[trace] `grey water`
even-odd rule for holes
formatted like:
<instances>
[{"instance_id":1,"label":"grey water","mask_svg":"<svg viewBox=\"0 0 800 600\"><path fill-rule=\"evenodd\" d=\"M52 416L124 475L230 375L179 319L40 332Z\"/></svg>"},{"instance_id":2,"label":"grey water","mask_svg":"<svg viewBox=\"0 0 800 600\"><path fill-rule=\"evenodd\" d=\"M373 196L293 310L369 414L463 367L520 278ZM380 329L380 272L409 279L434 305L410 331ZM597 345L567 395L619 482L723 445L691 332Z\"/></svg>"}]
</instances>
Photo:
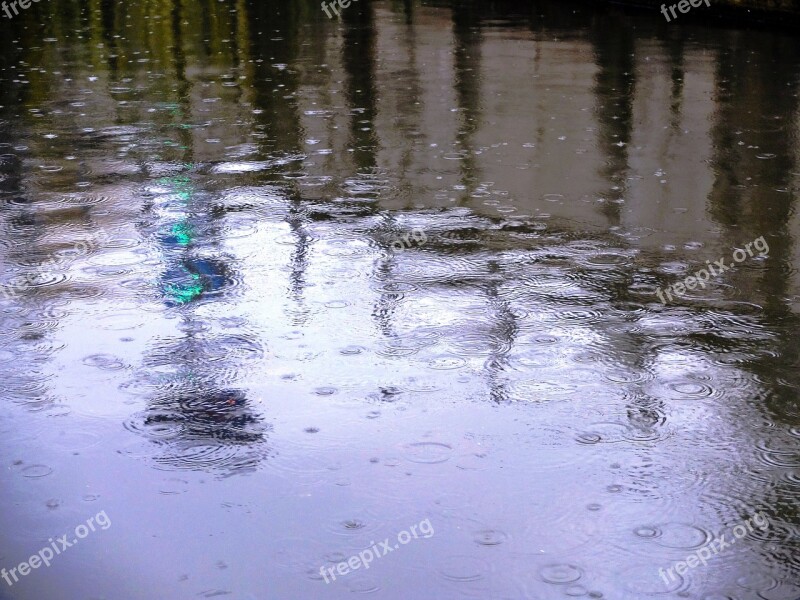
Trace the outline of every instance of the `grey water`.
<instances>
[{"instance_id":1,"label":"grey water","mask_svg":"<svg viewBox=\"0 0 800 600\"><path fill-rule=\"evenodd\" d=\"M800 599L800 214L800 40L795 34L734 23L666 22L657 10L636 12L585 2L356 1L329 20L317 1L42 1L0 25L0 569L0 599L75 600L382 598L795 600ZM366 565L351 558L386 541L389 547ZM46 548L54 548L50 565L19 569ZM709 275L701 286L685 283L701 271ZM769 252L744 252L761 238ZM766 527L744 525L762 514ZM725 272L706 271L722 259Z\"/></svg>"}]
</instances>

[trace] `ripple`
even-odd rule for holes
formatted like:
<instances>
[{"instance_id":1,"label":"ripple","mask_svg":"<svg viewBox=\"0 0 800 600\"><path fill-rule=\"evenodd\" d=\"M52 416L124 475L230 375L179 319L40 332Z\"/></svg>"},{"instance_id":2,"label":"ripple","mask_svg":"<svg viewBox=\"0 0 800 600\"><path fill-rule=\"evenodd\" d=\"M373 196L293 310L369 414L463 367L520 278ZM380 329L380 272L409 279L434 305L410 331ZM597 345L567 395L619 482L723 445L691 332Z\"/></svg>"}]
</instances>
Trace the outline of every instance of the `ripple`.
<instances>
[{"instance_id":1,"label":"ripple","mask_svg":"<svg viewBox=\"0 0 800 600\"><path fill-rule=\"evenodd\" d=\"M409 292L417 290L419 286L408 282L381 282L373 284L371 288L376 291L383 293L400 295Z\"/></svg>"},{"instance_id":2,"label":"ripple","mask_svg":"<svg viewBox=\"0 0 800 600\"><path fill-rule=\"evenodd\" d=\"M646 384L644 391L651 397L660 399L681 401L692 400L698 400L712 398L721 398L724 393L722 387L716 387L699 380L708 378L696 375L692 377L673 380L654 380Z\"/></svg>"},{"instance_id":3,"label":"ripple","mask_svg":"<svg viewBox=\"0 0 800 600\"><path fill-rule=\"evenodd\" d=\"M82 359L83 364L105 370L119 370L124 368L125 364L119 358L109 354L93 354Z\"/></svg>"},{"instance_id":4,"label":"ripple","mask_svg":"<svg viewBox=\"0 0 800 600\"><path fill-rule=\"evenodd\" d=\"M763 440L756 441L757 456L763 462L775 467L792 468L796 468L800 467L800 451L795 443L788 443L781 446L778 442Z\"/></svg>"},{"instance_id":5,"label":"ripple","mask_svg":"<svg viewBox=\"0 0 800 600\"><path fill-rule=\"evenodd\" d=\"M340 349L339 353L345 356L351 356L358 355L366 351L365 347L355 345L351 345Z\"/></svg>"},{"instance_id":6,"label":"ripple","mask_svg":"<svg viewBox=\"0 0 800 600\"><path fill-rule=\"evenodd\" d=\"M347 588L353 593L365 594L372 593L379 591L381 587L377 579L366 575L358 574L347 580ZM318 569L316 571L318 574Z\"/></svg>"},{"instance_id":7,"label":"ripple","mask_svg":"<svg viewBox=\"0 0 800 600\"><path fill-rule=\"evenodd\" d=\"M645 499L660 506L665 509L673 503L675 499L663 493L664 481L669 481L671 487L675 494L694 493L703 492L708 486L708 472L701 469L687 469L673 465L661 464L656 464L646 460L641 460L629 465L626 470L626 475L629 482L626 487L626 496L639 501Z\"/></svg>"},{"instance_id":8,"label":"ripple","mask_svg":"<svg viewBox=\"0 0 800 600\"><path fill-rule=\"evenodd\" d=\"M281 245L296 247L301 242L305 245L310 246L320 239L303 231L302 238L299 233L290 233L278 236L279 237L274 238L274 243Z\"/></svg>"},{"instance_id":9,"label":"ripple","mask_svg":"<svg viewBox=\"0 0 800 600\"><path fill-rule=\"evenodd\" d=\"M701 547L709 542L712 538L711 533L704 529L690 524L674 522L669 522L658 525L661 534L655 538L655 543L663 547L674 549L693 550Z\"/></svg>"},{"instance_id":10,"label":"ripple","mask_svg":"<svg viewBox=\"0 0 800 600\"><path fill-rule=\"evenodd\" d=\"M499 334L484 332L476 332L462 331L455 340L448 342L448 346L452 349L454 353L461 355L474 356L503 354L507 353L511 346L511 341Z\"/></svg>"},{"instance_id":11,"label":"ripple","mask_svg":"<svg viewBox=\"0 0 800 600\"><path fill-rule=\"evenodd\" d=\"M418 376L410 376L397 382L397 388L404 391L422 393L433 392L441 389L441 385L435 380L431 378Z\"/></svg>"},{"instance_id":12,"label":"ripple","mask_svg":"<svg viewBox=\"0 0 800 600\"><path fill-rule=\"evenodd\" d=\"M649 539L661 537L662 533L661 529L656 526L640 526L634 530L634 534L638 537Z\"/></svg>"},{"instance_id":13,"label":"ripple","mask_svg":"<svg viewBox=\"0 0 800 600\"><path fill-rule=\"evenodd\" d=\"M555 397L572 396L578 389L576 385L565 384L554 381L527 380L515 382L508 386L508 395L510 399L532 402L547 400Z\"/></svg>"},{"instance_id":14,"label":"ripple","mask_svg":"<svg viewBox=\"0 0 800 600\"><path fill-rule=\"evenodd\" d=\"M508 535L500 530L486 529L475 532L473 535L473 540L478 544L484 546L495 546L501 544L508 540Z\"/></svg>"},{"instance_id":15,"label":"ripple","mask_svg":"<svg viewBox=\"0 0 800 600\"><path fill-rule=\"evenodd\" d=\"M350 519L352 520L347 520L340 523L343 528L349 532L359 530L364 528L364 523L354 519Z\"/></svg>"},{"instance_id":16,"label":"ripple","mask_svg":"<svg viewBox=\"0 0 800 600\"><path fill-rule=\"evenodd\" d=\"M320 242L322 253L330 256L351 258L370 255L373 251L373 244L366 239L358 238L343 238L337 239L327 240Z\"/></svg>"},{"instance_id":17,"label":"ripple","mask_svg":"<svg viewBox=\"0 0 800 600\"><path fill-rule=\"evenodd\" d=\"M783 522L774 518L769 521L768 527L763 529L756 527L745 537L757 541L763 547L767 548L775 561L784 563L788 569L800 570L800 552L798 552L798 540L800 540L800 527L790 522Z\"/></svg>"},{"instance_id":18,"label":"ripple","mask_svg":"<svg viewBox=\"0 0 800 600\"><path fill-rule=\"evenodd\" d=\"M59 321L55 319L40 319L33 321L24 323L14 332L18 340L33 341L43 339L46 334L55 330L59 326Z\"/></svg>"},{"instance_id":19,"label":"ripple","mask_svg":"<svg viewBox=\"0 0 800 600\"><path fill-rule=\"evenodd\" d=\"M424 464L433 464L445 462L451 458L453 451L453 447L445 443L433 442L416 442L404 446L405 458L412 462Z\"/></svg>"},{"instance_id":20,"label":"ripple","mask_svg":"<svg viewBox=\"0 0 800 600\"><path fill-rule=\"evenodd\" d=\"M119 287L138 293L152 295L156 287L152 280L144 277L135 278L128 278L120 280L116 283Z\"/></svg>"},{"instance_id":21,"label":"ripple","mask_svg":"<svg viewBox=\"0 0 800 600\"><path fill-rule=\"evenodd\" d=\"M341 536L354 536L360 539L365 538L376 538L385 525L381 518L371 512L360 510L337 518L326 524L325 529L329 532Z\"/></svg>"},{"instance_id":22,"label":"ripple","mask_svg":"<svg viewBox=\"0 0 800 600\"><path fill-rule=\"evenodd\" d=\"M588 268L603 269L612 269L632 262L632 257L624 253L617 253L608 251L599 253L592 254L579 259L578 263Z\"/></svg>"},{"instance_id":23,"label":"ripple","mask_svg":"<svg viewBox=\"0 0 800 600\"><path fill-rule=\"evenodd\" d=\"M524 348L516 348L514 352L524 352L524 354L511 355L508 359L509 366L515 370L523 372L529 369L538 369L553 366L561 359L560 354L554 351L536 349L532 351Z\"/></svg>"},{"instance_id":24,"label":"ripple","mask_svg":"<svg viewBox=\"0 0 800 600\"><path fill-rule=\"evenodd\" d=\"M375 352L380 356L391 358L404 357L411 356L419 352L419 348L411 346L408 346L400 340L394 340L387 343Z\"/></svg>"},{"instance_id":25,"label":"ripple","mask_svg":"<svg viewBox=\"0 0 800 600\"><path fill-rule=\"evenodd\" d=\"M64 450L73 451L83 450L96 445L100 442L100 437L96 434L91 432L71 429L67 430L62 430L50 441L54 446Z\"/></svg>"},{"instance_id":26,"label":"ripple","mask_svg":"<svg viewBox=\"0 0 800 600\"><path fill-rule=\"evenodd\" d=\"M467 363L466 359L455 356L449 357L440 357L432 360L427 363L428 368L436 370L451 370L460 368L466 365Z\"/></svg>"},{"instance_id":27,"label":"ripple","mask_svg":"<svg viewBox=\"0 0 800 600\"><path fill-rule=\"evenodd\" d=\"M343 300L335 300L333 301L329 301L324 303L325 307L334 309L345 308L350 305L350 302Z\"/></svg>"},{"instance_id":28,"label":"ripple","mask_svg":"<svg viewBox=\"0 0 800 600\"><path fill-rule=\"evenodd\" d=\"M547 583L556 584L562 584L573 583L579 580L583 575L583 571L577 566L570 564L553 564L542 567L539 572L540 578Z\"/></svg>"},{"instance_id":29,"label":"ripple","mask_svg":"<svg viewBox=\"0 0 800 600\"><path fill-rule=\"evenodd\" d=\"M396 336L382 342L382 347L376 352L380 355L389 357L408 356L415 354L421 349L432 345L436 343L440 336L437 332L423 331L416 331Z\"/></svg>"},{"instance_id":30,"label":"ripple","mask_svg":"<svg viewBox=\"0 0 800 600\"><path fill-rule=\"evenodd\" d=\"M441 157L447 160L464 160L469 156L469 152L466 150L459 150L461 151L456 151L444 153Z\"/></svg>"},{"instance_id":31,"label":"ripple","mask_svg":"<svg viewBox=\"0 0 800 600\"><path fill-rule=\"evenodd\" d=\"M232 444L208 440L197 440L195 441L182 441L171 444L164 454L153 458L158 468L179 469L184 469L202 472L209 471L215 471L227 476L241 473L254 471L262 457L261 453L242 444Z\"/></svg>"},{"instance_id":32,"label":"ripple","mask_svg":"<svg viewBox=\"0 0 800 600\"><path fill-rule=\"evenodd\" d=\"M782 582L776 587L759 592L759 597L763 600L796 600L800 599L800 584L795 584L788 582Z\"/></svg>"},{"instance_id":33,"label":"ripple","mask_svg":"<svg viewBox=\"0 0 800 600\"><path fill-rule=\"evenodd\" d=\"M138 434L155 441L166 441L180 438L185 431L183 422L184 418L180 413L175 413L163 411L147 411L149 412L138 415L132 417L123 422L123 427L130 432Z\"/></svg>"},{"instance_id":34,"label":"ripple","mask_svg":"<svg viewBox=\"0 0 800 600\"><path fill-rule=\"evenodd\" d=\"M176 495L188 492L189 482L185 480L177 478L170 478L165 480L159 484L159 493L163 495Z\"/></svg>"},{"instance_id":35,"label":"ripple","mask_svg":"<svg viewBox=\"0 0 800 600\"><path fill-rule=\"evenodd\" d=\"M604 314L600 309L580 308L568 308L557 308L554 312L554 317L559 321L565 322L571 325L578 325L587 326L601 323L605 318Z\"/></svg>"},{"instance_id":36,"label":"ripple","mask_svg":"<svg viewBox=\"0 0 800 600\"><path fill-rule=\"evenodd\" d=\"M572 585L564 589L565 595L572 597L578 597L583 596L588 594L588 590L584 586L580 585Z\"/></svg>"},{"instance_id":37,"label":"ripple","mask_svg":"<svg viewBox=\"0 0 800 600\"><path fill-rule=\"evenodd\" d=\"M680 383L675 383L669 384L670 388L682 396L692 398L698 398L710 396L713 392L713 388L705 384L697 382L684 382Z\"/></svg>"},{"instance_id":38,"label":"ripple","mask_svg":"<svg viewBox=\"0 0 800 600\"><path fill-rule=\"evenodd\" d=\"M438 573L447 580L460 583L473 582L481 580L486 578L490 571L490 566L486 561L470 556L449 556L442 560Z\"/></svg>"},{"instance_id":39,"label":"ripple","mask_svg":"<svg viewBox=\"0 0 800 600\"><path fill-rule=\"evenodd\" d=\"M784 472L781 477L783 481L791 486L800 488L800 469L795 468L795 469Z\"/></svg>"},{"instance_id":40,"label":"ripple","mask_svg":"<svg viewBox=\"0 0 800 600\"><path fill-rule=\"evenodd\" d=\"M261 342L257 339L255 335L249 336L242 334L240 335L219 336L210 340L206 348L205 347L207 360L212 362L219 361L224 361L228 363L237 364L241 361L261 359L264 355L264 348Z\"/></svg>"},{"instance_id":41,"label":"ripple","mask_svg":"<svg viewBox=\"0 0 800 600\"><path fill-rule=\"evenodd\" d=\"M773 577L764 573L753 573L739 577L736 582L738 586L749 591L764 592L774 589L779 586L779 581Z\"/></svg>"},{"instance_id":42,"label":"ripple","mask_svg":"<svg viewBox=\"0 0 800 600\"><path fill-rule=\"evenodd\" d=\"M616 422L599 422L591 425L583 432L576 437L577 441L582 444L617 443L628 440L629 430L629 426L625 424Z\"/></svg>"},{"instance_id":43,"label":"ripple","mask_svg":"<svg viewBox=\"0 0 800 600\"><path fill-rule=\"evenodd\" d=\"M648 442L659 442L665 440L673 435L673 430L667 427L655 426L650 427L646 426L629 426L624 436L627 441L639 443ZM663 415L661 421L664 421Z\"/></svg>"},{"instance_id":44,"label":"ripple","mask_svg":"<svg viewBox=\"0 0 800 600\"><path fill-rule=\"evenodd\" d=\"M467 471L486 471L489 467L488 461L486 461L486 453L471 453L460 456L455 464L459 469Z\"/></svg>"},{"instance_id":45,"label":"ripple","mask_svg":"<svg viewBox=\"0 0 800 600\"><path fill-rule=\"evenodd\" d=\"M49 475L53 472L52 468L46 465L40 464L28 465L30 466L25 467L20 471L23 476L27 478L39 478L44 477Z\"/></svg>"},{"instance_id":46,"label":"ripple","mask_svg":"<svg viewBox=\"0 0 800 600\"><path fill-rule=\"evenodd\" d=\"M289 451L285 449L275 455L266 463L266 467L278 473L283 477L289 476L293 481L301 481L308 484L317 486L330 484L335 473L341 470L341 465L336 458L331 458L323 454L316 453L307 446L295 446ZM317 437L313 435L305 434L309 437ZM352 517L346 516L342 520Z\"/></svg>"},{"instance_id":47,"label":"ripple","mask_svg":"<svg viewBox=\"0 0 800 600\"><path fill-rule=\"evenodd\" d=\"M339 390L335 387L331 386L323 386L315 388L314 393L319 396L328 396L336 394Z\"/></svg>"},{"instance_id":48,"label":"ripple","mask_svg":"<svg viewBox=\"0 0 800 600\"><path fill-rule=\"evenodd\" d=\"M37 271L26 274L20 274L13 277L3 286L5 287L12 288L15 293L21 293L27 290L37 290L43 288L53 287L68 281L69 277L63 273L58 273L41 271Z\"/></svg>"},{"instance_id":49,"label":"ripple","mask_svg":"<svg viewBox=\"0 0 800 600\"><path fill-rule=\"evenodd\" d=\"M645 371L629 371L616 370L603 372L602 378L612 383L624 384L639 383L649 379L653 376Z\"/></svg>"}]
</instances>

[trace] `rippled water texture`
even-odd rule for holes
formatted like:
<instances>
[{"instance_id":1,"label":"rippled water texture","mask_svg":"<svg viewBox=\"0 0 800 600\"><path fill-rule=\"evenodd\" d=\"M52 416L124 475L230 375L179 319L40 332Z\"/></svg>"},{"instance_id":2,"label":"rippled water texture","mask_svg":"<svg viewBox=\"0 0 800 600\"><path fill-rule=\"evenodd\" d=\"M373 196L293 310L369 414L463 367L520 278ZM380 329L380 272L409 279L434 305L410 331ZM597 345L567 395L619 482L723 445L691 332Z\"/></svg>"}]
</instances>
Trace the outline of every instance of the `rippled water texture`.
<instances>
[{"instance_id":1,"label":"rippled water texture","mask_svg":"<svg viewBox=\"0 0 800 600\"><path fill-rule=\"evenodd\" d=\"M798 311L800 307L797 192L800 187L800 43L796 35L664 21L656 10L636 14L558 1L479 8L474 3L354 2L339 20L328 20L316 1L127 2L43 0L13 20L0 18L0 403L0 567L12 568L102 510L112 522L10 587L0 580L3 600L205 598L300 600L321 598L456 599L658 598L796 600L800 597L800 455ZM320 572L427 519L435 531L326 584ZM761 511L770 522L671 581L658 574ZM768 248L662 305L656 294L762 236Z\"/></svg>"}]
</instances>

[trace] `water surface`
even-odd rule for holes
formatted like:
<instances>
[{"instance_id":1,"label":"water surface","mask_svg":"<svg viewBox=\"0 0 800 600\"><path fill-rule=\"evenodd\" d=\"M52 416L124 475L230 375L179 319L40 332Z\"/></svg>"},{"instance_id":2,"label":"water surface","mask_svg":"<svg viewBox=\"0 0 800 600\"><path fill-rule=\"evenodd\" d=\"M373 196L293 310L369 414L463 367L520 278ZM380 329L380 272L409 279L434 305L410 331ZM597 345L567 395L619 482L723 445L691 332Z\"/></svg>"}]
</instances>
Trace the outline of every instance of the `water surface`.
<instances>
[{"instance_id":1,"label":"water surface","mask_svg":"<svg viewBox=\"0 0 800 600\"><path fill-rule=\"evenodd\" d=\"M363 2L351 4L340 21L327 19L316 2L128 2L46 0L0 26L0 284L0 458L0 567L13 567L102 510L112 522L10 587L0 580L0 596L16 599L350 598L354 592L385 599L666 598L796 600L800 597L799 271L798 233L800 41L787 34L664 22L658 13L638 15L557 1L479 9L466 3ZM319 572L427 519L435 532L327 584ZM701 287L662 304L655 294L762 236L770 252L747 258ZM670 581L658 574L761 511L770 520L700 566Z\"/></svg>"}]
</instances>

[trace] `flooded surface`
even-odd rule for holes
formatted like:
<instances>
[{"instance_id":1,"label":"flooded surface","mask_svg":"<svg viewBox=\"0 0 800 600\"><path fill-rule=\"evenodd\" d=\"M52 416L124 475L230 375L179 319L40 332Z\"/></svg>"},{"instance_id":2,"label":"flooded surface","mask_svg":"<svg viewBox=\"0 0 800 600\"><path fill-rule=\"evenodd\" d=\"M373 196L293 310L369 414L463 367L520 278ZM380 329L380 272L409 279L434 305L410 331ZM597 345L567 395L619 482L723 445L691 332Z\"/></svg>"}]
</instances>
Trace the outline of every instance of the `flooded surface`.
<instances>
[{"instance_id":1,"label":"flooded surface","mask_svg":"<svg viewBox=\"0 0 800 600\"><path fill-rule=\"evenodd\" d=\"M798 93L800 40L783 34L665 23L658 13L632 16L554 1L490 12L456 4L354 3L339 21L327 19L316 2L87 2L81 11L65 1L46 0L2 27L0 85L0 402L0 567L11 569L101 512L109 521L11 585L0 581L2 599L321 598L451 599L662 598L797 600L800 596L800 455L798 311L800 304ZM343 574L337 568L369 548L378 557Z\"/></svg>"}]
</instances>

